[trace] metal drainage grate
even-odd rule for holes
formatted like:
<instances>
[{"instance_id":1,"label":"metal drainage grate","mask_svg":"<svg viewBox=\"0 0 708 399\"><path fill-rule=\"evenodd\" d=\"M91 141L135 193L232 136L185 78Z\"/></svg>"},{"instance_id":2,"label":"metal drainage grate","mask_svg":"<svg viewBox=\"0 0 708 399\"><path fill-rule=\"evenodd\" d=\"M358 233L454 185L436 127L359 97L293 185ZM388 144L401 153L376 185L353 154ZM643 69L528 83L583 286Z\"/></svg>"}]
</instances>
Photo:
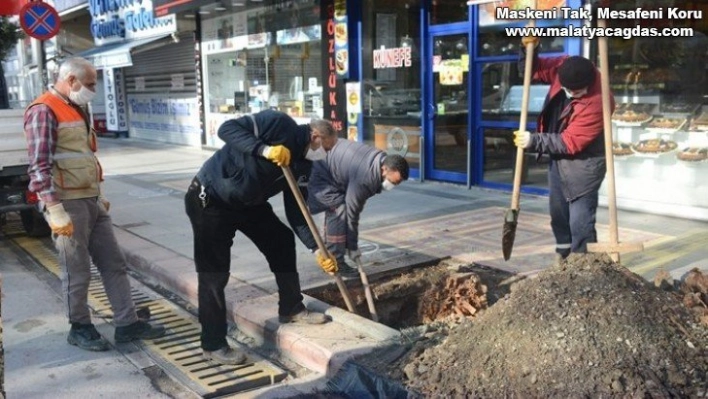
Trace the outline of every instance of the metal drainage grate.
<instances>
[{"instance_id":1,"label":"metal drainage grate","mask_svg":"<svg viewBox=\"0 0 708 399\"><path fill-rule=\"evenodd\" d=\"M248 355L248 361L241 365L235 366L223 365L203 359L200 344L200 326L194 316L133 281L131 294L137 308L149 307L151 316L149 321L163 325L166 329L165 336L153 341L141 341L137 344L157 363L205 399L253 389L278 383L287 377L286 372L263 359L240 347ZM12 239L38 262L55 275L59 276L60 270L55 251L51 241L19 236ZM96 315L111 321L113 316L108 298L96 268L92 266L92 274L89 289L89 304Z\"/></svg>"}]
</instances>

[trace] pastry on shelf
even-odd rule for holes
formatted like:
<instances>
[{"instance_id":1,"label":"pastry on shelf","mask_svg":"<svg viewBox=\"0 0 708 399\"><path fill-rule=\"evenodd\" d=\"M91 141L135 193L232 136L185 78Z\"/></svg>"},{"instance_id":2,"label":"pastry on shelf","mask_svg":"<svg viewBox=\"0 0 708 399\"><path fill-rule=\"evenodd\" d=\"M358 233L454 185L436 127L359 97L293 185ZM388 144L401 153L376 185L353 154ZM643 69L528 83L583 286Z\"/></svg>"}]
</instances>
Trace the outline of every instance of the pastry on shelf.
<instances>
[{"instance_id":1,"label":"pastry on shelf","mask_svg":"<svg viewBox=\"0 0 708 399\"><path fill-rule=\"evenodd\" d=\"M673 141L660 139L651 139L647 140L643 140L636 143L632 146L633 150L640 153L663 153L671 151L677 148L677 143Z\"/></svg>"},{"instance_id":2,"label":"pastry on shelf","mask_svg":"<svg viewBox=\"0 0 708 399\"><path fill-rule=\"evenodd\" d=\"M695 162L703 161L708 159L708 148L704 147L689 147L684 149L677 153L677 158L682 161Z\"/></svg>"},{"instance_id":3,"label":"pastry on shelf","mask_svg":"<svg viewBox=\"0 0 708 399\"><path fill-rule=\"evenodd\" d=\"M635 107L625 106L626 107L619 106L613 114L611 119L619 122L632 123L639 123L648 121L651 117L651 115L643 110L639 107Z\"/></svg>"},{"instance_id":4,"label":"pastry on shelf","mask_svg":"<svg viewBox=\"0 0 708 399\"><path fill-rule=\"evenodd\" d=\"M618 142L613 142L612 151L613 149L613 154L616 156L625 156L634 154L634 152L630 143Z\"/></svg>"},{"instance_id":5,"label":"pastry on shelf","mask_svg":"<svg viewBox=\"0 0 708 399\"><path fill-rule=\"evenodd\" d=\"M655 118L645 127L649 128L668 129L678 129L683 125L684 119L672 118Z\"/></svg>"}]
</instances>

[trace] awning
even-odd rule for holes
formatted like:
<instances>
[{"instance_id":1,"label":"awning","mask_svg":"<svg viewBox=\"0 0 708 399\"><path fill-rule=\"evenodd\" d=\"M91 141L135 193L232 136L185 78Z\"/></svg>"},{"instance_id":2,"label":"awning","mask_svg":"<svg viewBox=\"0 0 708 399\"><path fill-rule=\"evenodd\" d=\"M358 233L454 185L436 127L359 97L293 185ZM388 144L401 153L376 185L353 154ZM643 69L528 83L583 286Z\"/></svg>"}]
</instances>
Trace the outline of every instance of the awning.
<instances>
[{"instance_id":1,"label":"awning","mask_svg":"<svg viewBox=\"0 0 708 399\"><path fill-rule=\"evenodd\" d=\"M82 57L92 62L96 69L119 68L132 66L131 50L137 47L145 45L162 39L171 35L163 35L125 42L112 43L90 49L74 55Z\"/></svg>"},{"instance_id":2,"label":"awning","mask_svg":"<svg viewBox=\"0 0 708 399\"><path fill-rule=\"evenodd\" d=\"M87 1L86 3L80 4L60 11L57 9L58 13L62 20L67 20L75 18L84 14L89 15L89 5Z\"/></svg>"}]
</instances>

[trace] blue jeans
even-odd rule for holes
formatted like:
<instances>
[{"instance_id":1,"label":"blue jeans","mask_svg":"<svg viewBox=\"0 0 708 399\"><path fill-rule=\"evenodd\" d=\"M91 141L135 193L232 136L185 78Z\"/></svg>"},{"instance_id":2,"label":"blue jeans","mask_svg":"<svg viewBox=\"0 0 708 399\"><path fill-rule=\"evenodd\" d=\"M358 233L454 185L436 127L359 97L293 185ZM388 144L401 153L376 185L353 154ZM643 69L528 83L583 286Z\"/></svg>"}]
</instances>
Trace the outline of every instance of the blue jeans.
<instances>
[{"instance_id":1,"label":"blue jeans","mask_svg":"<svg viewBox=\"0 0 708 399\"><path fill-rule=\"evenodd\" d=\"M549 205L552 229L556 242L556 252L565 258L571 253L587 253L587 244L597 242L597 235L595 227L598 202L598 190L594 190L569 202L564 196L557 162L552 160L549 167Z\"/></svg>"}]
</instances>

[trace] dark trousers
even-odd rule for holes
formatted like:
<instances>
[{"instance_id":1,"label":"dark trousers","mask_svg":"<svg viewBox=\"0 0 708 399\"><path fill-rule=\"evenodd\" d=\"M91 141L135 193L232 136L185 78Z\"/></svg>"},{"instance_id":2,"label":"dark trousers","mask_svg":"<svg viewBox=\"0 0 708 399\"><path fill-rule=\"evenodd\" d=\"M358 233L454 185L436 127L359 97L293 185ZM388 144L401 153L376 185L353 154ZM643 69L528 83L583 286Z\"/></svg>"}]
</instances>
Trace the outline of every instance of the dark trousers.
<instances>
[{"instance_id":1,"label":"dark trousers","mask_svg":"<svg viewBox=\"0 0 708 399\"><path fill-rule=\"evenodd\" d=\"M296 265L295 242L293 232L278 219L269 203L238 209L221 204L213 198L208 198L207 206L203 207L198 195L200 190L199 183L194 180L185 197L186 212L190 219L194 236L194 256L198 278L199 321L202 327L201 338L201 348L210 351L216 350L226 345L227 323L226 315L227 309L224 292L230 276L231 249L236 231L240 231L248 237L266 257L271 271L275 274L279 295L279 315L294 314L304 309Z\"/></svg>"},{"instance_id":2,"label":"dark trousers","mask_svg":"<svg viewBox=\"0 0 708 399\"><path fill-rule=\"evenodd\" d=\"M328 251L335 256L338 264L345 264L345 258L348 226L346 210L346 205L341 195L341 201L331 201L340 204L336 206L328 206L323 204L312 196L308 200L308 206L313 215L325 212L324 225L324 240Z\"/></svg>"},{"instance_id":3,"label":"dark trousers","mask_svg":"<svg viewBox=\"0 0 708 399\"><path fill-rule=\"evenodd\" d=\"M572 201L568 201L563 194L561 180L557 162L552 160L549 169L549 204L552 230L556 241L556 253L561 254L565 259L571 252L578 253L587 253L587 244L597 242L597 235L595 227L598 202L598 190L594 190Z\"/></svg>"}]
</instances>

